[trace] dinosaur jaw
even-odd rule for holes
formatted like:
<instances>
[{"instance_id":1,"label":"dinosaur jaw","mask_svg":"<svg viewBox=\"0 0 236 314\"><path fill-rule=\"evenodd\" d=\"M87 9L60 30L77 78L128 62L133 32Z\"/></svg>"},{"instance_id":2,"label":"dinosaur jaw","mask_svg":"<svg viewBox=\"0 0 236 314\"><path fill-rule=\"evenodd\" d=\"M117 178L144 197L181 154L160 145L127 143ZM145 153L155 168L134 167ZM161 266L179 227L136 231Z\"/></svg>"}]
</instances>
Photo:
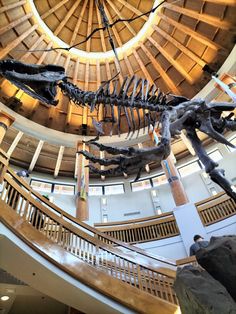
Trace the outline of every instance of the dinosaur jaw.
<instances>
[{"instance_id":1,"label":"dinosaur jaw","mask_svg":"<svg viewBox=\"0 0 236 314\"><path fill-rule=\"evenodd\" d=\"M58 101L55 99L57 92L57 85L59 81L65 79L65 73L64 68L59 66L49 65L45 66L41 65L28 65L18 61L12 60L2 60L0 63L0 74L7 79L13 84L19 88L32 97L40 101L49 105L57 105Z\"/></svg>"}]
</instances>

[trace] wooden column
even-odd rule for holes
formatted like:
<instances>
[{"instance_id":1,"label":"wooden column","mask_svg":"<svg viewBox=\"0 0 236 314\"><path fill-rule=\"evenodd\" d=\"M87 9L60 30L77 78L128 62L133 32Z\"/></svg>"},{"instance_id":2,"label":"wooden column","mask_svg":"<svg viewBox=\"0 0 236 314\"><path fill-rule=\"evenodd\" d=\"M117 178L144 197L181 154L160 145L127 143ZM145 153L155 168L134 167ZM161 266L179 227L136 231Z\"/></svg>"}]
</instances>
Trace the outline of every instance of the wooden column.
<instances>
[{"instance_id":1,"label":"wooden column","mask_svg":"<svg viewBox=\"0 0 236 314\"><path fill-rule=\"evenodd\" d=\"M170 154L165 161L164 159L161 163L163 169L171 188L171 192L175 202L176 206L187 204L189 201L179 176L178 171L175 166L174 163L173 159ZM152 141L156 143L157 146L158 142L158 130L152 130L149 134L149 135L152 140Z\"/></svg>"},{"instance_id":2,"label":"wooden column","mask_svg":"<svg viewBox=\"0 0 236 314\"><path fill-rule=\"evenodd\" d=\"M162 161L161 164L166 176L171 188L172 195L174 199L176 206L187 204L189 201L180 178L177 170L171 157L172 156L168 156L167 159Z\"/></svg>"},{"instance_id":3,"label":"wooden column","mask_svg":"<svg viewBox=\"0 0 236 314\"><path fill-rule=\"evenodd\" d=\"M89 168L85 166L87 166L89 162L89 161L85 159L85 157L81 155L80 154L78 158L77 171L77 190L78 190L76 198L76 218L80 219L80 220L84 221L89 219L88 197L89 179ZM87 150L88 152L89 148L88 145L78 142L77 147L77 151L82 150Z\"/></svg>"},{"instance_id":4,"label":"wooden column","mask_svg":"<svg viewBox=\"0 0 236 314\"><path fill-rule=\"evenodd\" d=\"M1 111L0 114L0 144L1 144L3 139L5 135L7 130L15 120L16 119L7 113L3 111Z\"/></svg>"}]
</instances>

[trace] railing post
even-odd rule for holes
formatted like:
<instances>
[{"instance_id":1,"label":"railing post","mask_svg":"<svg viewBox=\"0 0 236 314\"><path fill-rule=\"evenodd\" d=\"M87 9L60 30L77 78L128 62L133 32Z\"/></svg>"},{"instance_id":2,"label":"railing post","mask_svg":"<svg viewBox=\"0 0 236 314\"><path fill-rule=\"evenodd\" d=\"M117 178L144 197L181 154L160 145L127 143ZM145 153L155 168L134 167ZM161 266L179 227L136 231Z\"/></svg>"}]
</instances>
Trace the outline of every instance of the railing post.
<instances>
[{"instance_id":1,"label":"railing post","mask_svg":"<svg viewBox=\"0 0 236 314\"><path fill-rule=\"evenodd\" d=\"M0 149L0 184L2 184L4 179L5 174L6 174L9 163L9 159L7 155L4 151Z\"/></svg>"}]
</instances>

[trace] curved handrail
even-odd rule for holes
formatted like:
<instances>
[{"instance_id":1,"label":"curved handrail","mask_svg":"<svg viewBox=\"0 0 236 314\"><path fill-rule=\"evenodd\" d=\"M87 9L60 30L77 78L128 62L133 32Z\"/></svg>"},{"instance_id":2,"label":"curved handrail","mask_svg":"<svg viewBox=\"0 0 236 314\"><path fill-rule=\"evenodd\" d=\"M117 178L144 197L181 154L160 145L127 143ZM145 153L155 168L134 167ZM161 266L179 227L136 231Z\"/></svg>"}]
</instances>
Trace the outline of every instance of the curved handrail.
<instances>
[{"instance_id":1,"label":"curved handrail","mask_svg":"<svg viewBox=\"0 0 236 314\"><path fill-rule=\"evenodd\" d=\"M70 222L66 218L61 216L62 211L58 210L53 212L51 206L48 208L39 202L35 196L35 192L21 179L16 176L13 171L8 169L4 177L3 188L1 194L1 201L8 205L18 216L21 222L24 221L32 228L32 227L42 234L49 240L58 245L73 255L90 265L122 281L134 286L151 294L162 298L172 303L177 304L177 299L173 290L173 283L175 275L175 271L156 266L151 259L143 259L135 257L125 253L119 249L96 238L92 232L88 233L81 229L79 224L75 225ZM93 228L88 229L93 230Z\"/></svg>"},{"instance_id":2,"label":"curved handrail","mask_svg":"<svg viewBox=\"0 0 236 314\"><path fill-rule=\"evenodd\" d=\"M229 196L224 192L221 192L216 195L212 197L206 199L202 201L195 204L195 205L197 209L203 225L207 226L225 219L236 214L236 202Z\"/></svg>"},{"instance_id":3,"label":"curved handrail","mask_svg":"<svg viewBox=\"0 0 236 314\"><path fill-rule=\"evenodd\" d=\"M166 217L171 216L173 215L173 211L169 211L171 212L167 212L157 215L155 215L147 217L140 218L129 220L122 221L118 221L103 223L96 223L95 222L94 227L99 228L107 228L113 226L120 225L124 225L128 224L132 225L137 223L150 221L154 220L158 220L158 219Z\"/></svg>"},{"instance_id":4,"label":"curved handrail","mask_svg":"<svg viewBox=\"0 0 236 314\"><path fill-rule=\"evenodd\" d=\"M132 244L158 240L171 237L176 236L180 234L180 233L174 216L172 212L170 215L166 215L163 217L158 217L154 220L149 220L145 222L135 223L133 224L98 228L102 232L105 234L124 242Z\"/></svg>"},{"instance_id":5,"label":"curved handrail","mask_svg":"<svg viewBox=\"0 0 236 314\"><path fill-rule=\"evenodd\" d=\"M8 168L7 171L14 179L16 181L26 190L43 204L44 204L54 212L60 215L65 220L77 227L81 228L92 234L96 237L100 239L105 243L109 243L120 247L125 249L133 253L137 253L146 258L144 259L150 259L150 263L159 262L164 263L168 265L175 266L175 261L164 257L155 255L147 252L146 251L128 244L113 238L101 232L95 228L90 226L89 225L74 217L56 205L52 203L46 199L39 193L31 188L28 183L27 183L22 179L18 176L15 173L12 169Z\"/></svg>"},{"instance_id":6,"label":"curved handrail","mask_svg":"<svg viewBox=\"0 0 236 314\"><path fill-rule=\"evenodd\" d=\"M0 213L0 221L5 225L31 248L50 262L54 264L60 269L64 271L76 279L84 283L99 292L111 298L140 313L146 314L155 314L157 307L163 314L180 313L179 308L176 304L177 300L175 297L172 303L166 301L169 291L167 290L156 290L157 293L150 293L149 288L153 289L158 281L160 279L163 286L165 283L165 278L158 278L154 276L152 279L153 286L147 286L147 282L140 290L137 279L141 276L142 280L146 280L146 275L142 269L133 270L132 279L128 285L123 278L118 278L111 273L107 273L100 269L94 265L90 265L73 254L72 254L46 237L41 231L34 228L15 211L0 199L1 210ZM125 272L122 276L127 276ZM94 280L94 278L99 278L99 280Z\"/></svg>"}]
</instances>

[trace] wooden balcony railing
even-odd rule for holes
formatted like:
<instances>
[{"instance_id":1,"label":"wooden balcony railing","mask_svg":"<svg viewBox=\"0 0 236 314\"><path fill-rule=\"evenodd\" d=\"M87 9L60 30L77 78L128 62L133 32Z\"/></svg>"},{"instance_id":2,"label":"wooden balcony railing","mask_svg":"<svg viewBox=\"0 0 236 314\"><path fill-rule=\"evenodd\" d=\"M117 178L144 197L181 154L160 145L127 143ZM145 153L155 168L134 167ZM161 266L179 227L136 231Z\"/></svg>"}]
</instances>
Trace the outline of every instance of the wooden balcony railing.
<instances>
[{"instance_id":1,"label":"wooden balcony railing","mask_svg":"<svg viewBox=\"0 0 236 314\"><path fill-rule=\"evenodd\" d=\"M94 226L98 228L101 232L121 241L132 244L162 239L172 237L180 234L173 212L169 212L161 215L149 217L145 219L138 219L137 221L127 222L122 222L110 223L105 226L102 224L95 224Z\"/></svg>"},{"instance_id":2,"label":"wooden balcony railing","mask_svg":"<svg viewBox=\"0 0 236 314\"><path fill-rule=\"evenodd\" d=\"M213 224L229 217L236 214L236 204L234 200L228 196L225 192L221 192L214 196L197 203L195 205L199 213L202 223L206 226Z\"/></svg>"},{"instance_id":3,"label":"wooden balcony railing","mask_svg":"<svg viewBox=\"0 0 236 314\"><path fill-rule=\"evenodd\" d=\"M32 234L39 234L44 237L51 243L58 246L68 254L69 253L84 263L108 276L128 285L140 292L144 292L155 298L164 300L173 305L171 309L178 312L178 308L173 304L178 304L177 298L173 289L173 284L175 273L174 271L156 267L155 259L148 257L144 258L144 254L141 249L142 258L135 258L114 247L110 243L121 246L123 244L104 235L93 228L77 220L46 200L33 190L20 178L10 169L8 168L4 176L0 198L2 206L1 216L1 221L7 225L24 240L27 238L28 243L34 248L34 241L30 242L31 236L30 230L33 229ZM117 296L113 295L109 288L103 287L108 290L104 292L117 300ZM27 230L23 236L23 227L16 227L23 224ZM11 222L18 217L20 224ZM123 246L127 249L130 247L124 244ZM7 215L8 212L16 216ZM135 306L129 304L132 308ZM91 283L87 282L88 286ZM105 243L106 241L110 244Z\"/></svg>"}]
</instances>

